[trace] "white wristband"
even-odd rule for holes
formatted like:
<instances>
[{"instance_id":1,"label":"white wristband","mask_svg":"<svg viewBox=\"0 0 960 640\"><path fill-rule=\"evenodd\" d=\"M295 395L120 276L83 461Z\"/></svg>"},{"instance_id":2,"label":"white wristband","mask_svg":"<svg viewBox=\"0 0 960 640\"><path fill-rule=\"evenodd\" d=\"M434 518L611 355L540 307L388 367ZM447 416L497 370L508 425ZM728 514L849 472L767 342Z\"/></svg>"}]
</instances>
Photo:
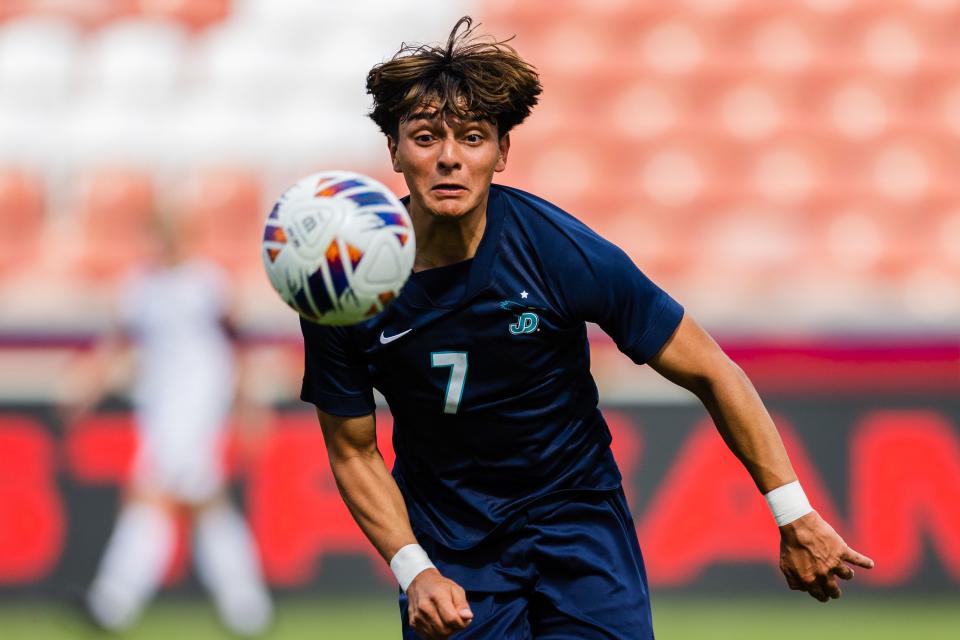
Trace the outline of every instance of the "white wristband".
<instances>
[{"instance_id":1,"label":"white wristband","mask_svg":"<svg viewBox=\"0 0 960 640\"><path fill-rule=\"evenodd\" d=\"M775 519L778 527L788 524L813 511L811 506L799 482L795 481L769 491L764 496Z\"/></svg>"},{"instance_id":2,"label":"white wristband","mask_svg":"<svg viewBox=\"0 0 960 640\"><path fill-rule=\"evenodd\" d=\"M402 589L405 593L414 578L424 570L435 567L422 547L418 544L408 544L400 549L390 561L390 567Z\"/></svg>"}]
</instances>

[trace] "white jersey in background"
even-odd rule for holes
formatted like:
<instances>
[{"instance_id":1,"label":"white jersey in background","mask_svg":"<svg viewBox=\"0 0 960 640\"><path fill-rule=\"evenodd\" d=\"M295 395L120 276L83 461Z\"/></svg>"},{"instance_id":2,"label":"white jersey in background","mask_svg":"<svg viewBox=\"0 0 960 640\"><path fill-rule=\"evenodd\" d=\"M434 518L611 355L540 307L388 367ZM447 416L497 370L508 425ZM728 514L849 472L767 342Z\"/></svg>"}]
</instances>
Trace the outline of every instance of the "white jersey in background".
<instances>
[{"instance_id":1,"label":"white jersey in background","mask_svg":"<svg viewBox=\"0 0 960 640\"><path fill-rule=\"evenodd\" d=\"M167 268L160 268L137 274L126 286L121 304L121 317L124 328L137 348L137 370L133 398L141 444L135 467L135 480L164 490L188 502L203 501L219 490L224 480L219 446L234 395L235 371L232 345L223 325L227 304L227 282L221 271L212 264L194 261Z\"/></svg>"}]
</instances>

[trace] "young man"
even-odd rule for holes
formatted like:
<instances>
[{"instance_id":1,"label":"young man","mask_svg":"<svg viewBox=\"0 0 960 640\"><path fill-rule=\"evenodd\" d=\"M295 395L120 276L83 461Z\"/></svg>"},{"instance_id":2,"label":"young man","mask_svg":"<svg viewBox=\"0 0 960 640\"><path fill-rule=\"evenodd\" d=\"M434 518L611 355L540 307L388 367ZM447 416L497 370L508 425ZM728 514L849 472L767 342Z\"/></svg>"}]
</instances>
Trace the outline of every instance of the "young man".
<instances>
[{"instance_id":1,"label":"young man","mask_svg":"<svg viewBox=\"0 0 960 640\"><path fill-rule=\"evenodd\" d=\"M847 562L868 568L873 562L852 550L807 504L774 425L748 379L679 305L645 277L622 251L546 201L518 190L491 184L494 173L504 170L510 147L509 130L527 117L541 90L537 72L502 43L471 39L470 19L459 21L445 46L406 48L370 72L366 86L375 99L372 117L385 133L394 170L404 174L418 244L414 272L399 298L378 317L348 328L327 328L302 321L307 356L302 398L316 404L334 474L350 512L398 577L404 638L463 638L653 638L643 562L591 375L585 321L597 322L637 364L648 363L668 379L694 392L709 410L721 434L769 500L781 530L781 565L791 588L805 590L822 602L841 595L835 579L853 577ZM382 391L394 416L395 466L391 477L376 447L373 387Z\"/></svg>"}]
</instances>

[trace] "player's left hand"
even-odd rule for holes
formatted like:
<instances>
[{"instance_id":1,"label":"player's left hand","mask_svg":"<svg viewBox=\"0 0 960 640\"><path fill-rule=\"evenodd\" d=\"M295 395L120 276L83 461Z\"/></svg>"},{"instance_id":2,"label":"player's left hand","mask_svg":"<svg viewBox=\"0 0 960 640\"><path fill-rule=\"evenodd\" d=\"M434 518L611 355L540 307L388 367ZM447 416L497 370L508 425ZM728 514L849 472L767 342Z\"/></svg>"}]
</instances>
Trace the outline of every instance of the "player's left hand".
<instances>
[{"instance_id":1,"label":"player's left hand","mask_svg":"<svg viewBox=\"0 0 960 640\"><path fill-rule=\"evenodd\" d=\"M836 578L851 580L855 572L848 564L870 569L874 567L874 561L849 547L833 528L814 511L780 528L781 535L780 552L780 567L791 590L805 591L822 603L840 597L842 593Z\"/></svg>"}]
</instances>

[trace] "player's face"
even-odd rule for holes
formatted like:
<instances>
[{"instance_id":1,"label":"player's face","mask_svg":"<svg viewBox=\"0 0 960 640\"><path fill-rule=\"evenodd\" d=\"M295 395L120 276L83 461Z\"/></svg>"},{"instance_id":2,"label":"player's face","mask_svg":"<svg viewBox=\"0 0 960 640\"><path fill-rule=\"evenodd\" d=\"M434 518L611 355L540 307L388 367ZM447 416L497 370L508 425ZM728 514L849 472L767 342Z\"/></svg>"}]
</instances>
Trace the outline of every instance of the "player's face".
<instances>
[{"instance_id":1,"label":"player's face","mask_svg":"<svg viewBox=\"0 0 960 640\"><path fill-rule=\"evenodd\" d=\"M496 125L488 120L461 120L451 117L443 119L426 110L415 114L400 124L397 138L387 137L394 170L403 174L411 196L411 214L423 212L436 217L454 219L485 208L490 184L494 173L504 170L509 148L509 135L499 138Z\"/></svg>"}]
</instances>

